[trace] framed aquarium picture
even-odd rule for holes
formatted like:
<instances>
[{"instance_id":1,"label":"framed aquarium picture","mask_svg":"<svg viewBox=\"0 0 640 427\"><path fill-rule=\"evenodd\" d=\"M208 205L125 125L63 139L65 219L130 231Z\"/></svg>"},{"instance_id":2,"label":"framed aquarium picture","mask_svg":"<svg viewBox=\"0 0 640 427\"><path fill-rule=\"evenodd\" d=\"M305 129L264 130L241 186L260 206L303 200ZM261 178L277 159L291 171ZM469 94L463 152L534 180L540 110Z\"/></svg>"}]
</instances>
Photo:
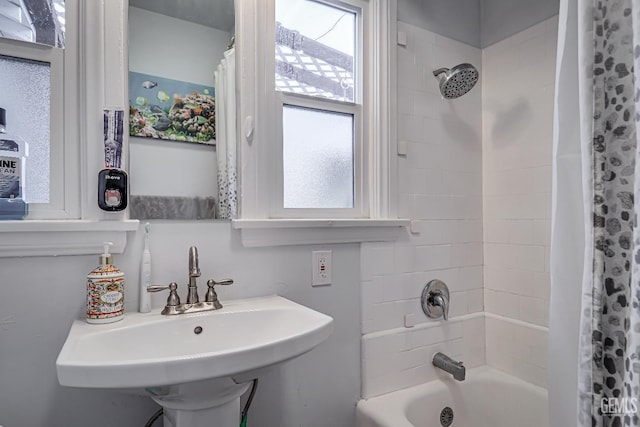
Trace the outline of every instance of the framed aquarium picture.
<instances>
[{"instance_id":1,"label":"framed aquarium picture","mask_svg":"<svg viewBox=\"0 0 640 427\"><path fill-rule=\"evenodd\" d=\"M215 123L215 89L211 87L129 71L129 103L130 107L129 130L130 136L199 143L211 145L215 145L216 132Z\"/></svg>"}]
</instances>

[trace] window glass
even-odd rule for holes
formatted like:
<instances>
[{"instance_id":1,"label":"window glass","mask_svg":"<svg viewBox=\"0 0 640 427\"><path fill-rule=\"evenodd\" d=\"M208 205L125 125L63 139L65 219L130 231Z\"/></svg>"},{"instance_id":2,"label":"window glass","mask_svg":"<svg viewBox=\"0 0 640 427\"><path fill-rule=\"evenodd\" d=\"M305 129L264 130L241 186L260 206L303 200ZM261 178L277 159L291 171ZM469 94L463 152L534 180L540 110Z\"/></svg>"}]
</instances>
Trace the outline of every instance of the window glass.
<instances>
[{"instance_id":1,"label":"window glass","mask_svg":"<svg viewBox=\"0 0 640 427\"><path fill-rule=\"evenodd\" d=\"M356 13L334 6L309 0L276 0L276 21L275 78L276 90L280 91L351 102L355 101L354 89L355 63L354 57L356 42Z\"/></svg>"},{"instance_id":2,"label":"window glass","mask_svg":"<svg viewBox=\"0 0 640 427\"><path fill-rule=\"evenodd\" d=\"M43 44L60 48L64 48L65 28L65 5L64 0L0 0L0 36L23 41Z\"/></svg>"},{"instance_id":3,"label":"window glass","mask_svg":"<svg viewBox=\"0 0 640 427\"><path fill-rule=\"evenodd\" d=\"M28 156L26 161L25 192L25 201L29 203L48 203L50 195L50 144L51 66L47 63L9 57L0 55L0 80L2 87L0 94L0 107L6 110L7 134L21 136L28 143Z\"/></svg>"},{"instance_id":4,"label":"window glass","mask_svg":"<svg viewBox=\"0 0 640 427\"><path fill-rule=\"evenodd\" d=\"M283 110L283 156L284 178L284 208L354 208L354 115L286 105Z\"/></svg>"}]
</instances>

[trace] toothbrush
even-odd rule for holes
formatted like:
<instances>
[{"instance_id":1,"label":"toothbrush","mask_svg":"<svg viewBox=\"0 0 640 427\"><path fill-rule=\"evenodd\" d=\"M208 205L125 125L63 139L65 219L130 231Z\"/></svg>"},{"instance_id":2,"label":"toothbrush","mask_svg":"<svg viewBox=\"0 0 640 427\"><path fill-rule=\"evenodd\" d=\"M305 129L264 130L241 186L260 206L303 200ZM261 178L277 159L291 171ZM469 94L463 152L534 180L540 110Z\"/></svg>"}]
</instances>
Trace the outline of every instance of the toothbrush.
<instances>
[{"instance_id":1,"label":"toothbrush","mask_svg":"<svg viewBox=\"0 0 640 427\"><path fill-rule=\"evenodd\" d=\"M150 223L145 223L145 240L144 249L142 255L140 274L140 285L139 308L139 312L143 313L147 313L151 311L151 304L150 295L147 289L151 282L151 257L149 244L150 230Z\"/></svg>"}]
</instances>

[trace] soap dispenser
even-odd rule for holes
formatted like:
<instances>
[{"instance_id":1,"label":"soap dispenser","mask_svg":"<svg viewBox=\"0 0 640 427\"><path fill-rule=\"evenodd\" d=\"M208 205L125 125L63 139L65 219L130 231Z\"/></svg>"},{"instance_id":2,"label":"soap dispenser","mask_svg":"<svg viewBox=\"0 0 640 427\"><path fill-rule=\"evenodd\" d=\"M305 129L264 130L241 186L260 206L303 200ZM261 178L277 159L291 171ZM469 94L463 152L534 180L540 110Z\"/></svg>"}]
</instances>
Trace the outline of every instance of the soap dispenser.
<instances>
[{"instance_id":1,"label":"soap dispenser","mask_svg":"<svg viewBox=\"0 0 640 427\"><path fill-rule=\"evenodd\" d=\"M99 257L99 266L89 273L87 277L87 304L86 319L88 323L93 323L98 324L115 322L123 319L124 311L124 286L125 280L124 273L113 265L112 257L109 251L109 246L114 244L110 242L104 242L104 252Z\"/></svg>"}]
</instances>

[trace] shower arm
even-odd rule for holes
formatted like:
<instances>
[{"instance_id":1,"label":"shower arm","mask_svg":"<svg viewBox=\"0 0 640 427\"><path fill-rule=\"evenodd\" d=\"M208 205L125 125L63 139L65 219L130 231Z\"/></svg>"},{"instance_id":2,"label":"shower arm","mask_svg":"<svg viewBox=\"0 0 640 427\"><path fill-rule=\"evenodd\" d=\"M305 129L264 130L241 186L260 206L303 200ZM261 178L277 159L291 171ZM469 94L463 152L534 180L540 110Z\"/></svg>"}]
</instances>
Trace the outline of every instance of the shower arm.
<instances>
[{"instance_id":1,"label":"shower arm","mask_svg":"<svg viewBox=\"0 0 640 427\"><path fill-rule=\"evenodd\" d=\"M441 68L440 68L433 71L433 75L436 77L441 74L449 71L449 68L443 68L445 67Z\"/></svg>"}]
</instances>

